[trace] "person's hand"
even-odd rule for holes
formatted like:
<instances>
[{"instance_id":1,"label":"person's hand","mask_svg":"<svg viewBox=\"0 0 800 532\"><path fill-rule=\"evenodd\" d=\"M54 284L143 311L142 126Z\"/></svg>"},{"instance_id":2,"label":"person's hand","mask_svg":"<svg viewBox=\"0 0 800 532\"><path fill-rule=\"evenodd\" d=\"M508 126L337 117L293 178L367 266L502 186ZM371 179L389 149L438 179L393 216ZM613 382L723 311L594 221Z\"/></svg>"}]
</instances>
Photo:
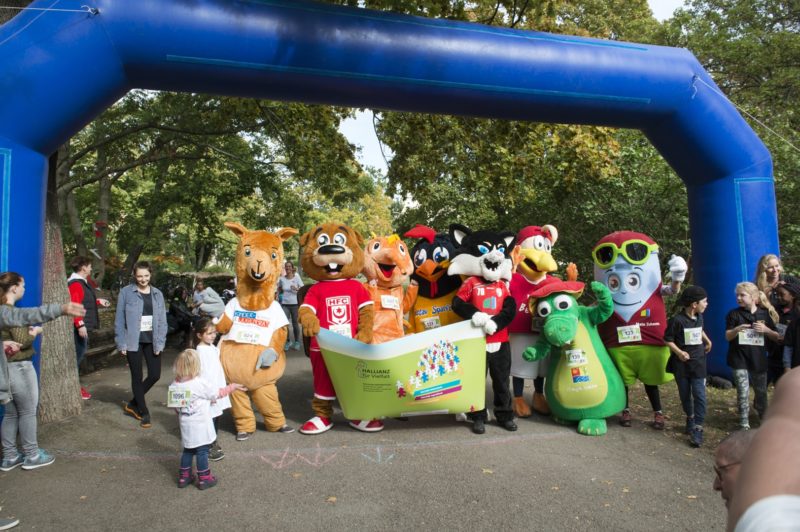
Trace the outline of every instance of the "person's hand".
<instances>
[{"instance_id":1,"label":"person's hand","mask_svg":"<svg viewBox=\"0 0 800 532\"><path fill-rule=\"evenodd\" d=\"M127 355L127 351L125 350L120 350L120 352L121 356L125 357Z\"/></svg>"},{"instance_id":2,"label":"person's hand","mask_svg":"<svg viewBox=\"0 0 800 532\"><path fill-rule=\"evenodd\" d=\"M248 391L247 387L246 387L243 385L236 383L234 383L230 386L232 386L234 390L239 391L245 392Z\"/></svg>"},{"instance_id":3,"label":"person's hand","mask_svg":"<svg viewBox=\"0 0 800 532\"><path fill-rule=\"evenodd\" d=\"M710 352L712 348L712 344L710 340L705 344L704 351L705 353L709 353Z\"/></svg>"},{"instance_id":4,"label":"person's hand","mask_svg":"<svg viewBox=\"0 0 800 532\"><path fill-rule=\"evenodd\" d=\"M690 360L690 356L687 352L680 350L677 354L678 357L681 361L686 362Z\"/></svg>"},{"instance_id":5,"label":"person's hand","mask_svg":"<svg viewBox=\"0 0 800 532\"><path fill-rule=\"evenodd\" d=\"M762 333L769 332L770 330L764 323L760 322L756 322L752 327L756 332Z\"/></svg>"},{"instance_id":6,"label":"person's hand","mask_svg":"<svg viewBox=\"0 0 800 532\"><path fill-rule=\"evenodd\" d=\"M69 303L62 304L61 308L62 314L74 317L83 317L86 313L85 309L82 304L78 303L71 302Z\"/></svg>"},{"instance_id":7,"label":"person's hand","mask_svg":"<svg viewBox=\"0 0 800 532\"><path fill-rule=\"evenodd\" d=\"M40 334L42 333L43 329L41 326L31 326L28 328L28 332L30 336L35 337Z\"/></svg>"},{"instance_id":8,"label":"person's hand","mask_svg":"<svg viewBox=\"0 0 800 532\"><path fill-rule=\"evenodd\" d=\"M86 327L84 326L82 326L78 328L78 334L80 337L85 339L88 338L88 332Z\"/></svg>"},{"instance_id":9,"label":"person's hand","mask_svg":"<svg viewBox=\"0 0 800 532\"><path fill-rule=\"evenodd\" d=\"M12 341L3 341L4 354L8 357L12 356L16 354L21 350L21 346L18 342Z\"/></svg>"},{"instance_id":10,"label":"person's hand","mask_svg":"<svg viewBox=\"0 0 800 532\"><path fill-rule=\"evenodd\" d=\"M491 335L495 333L497 330L497 324L494 320L490 319L486 321L486 322L483 326L484 333L487 335Z\"/></svg>"},{"instance_id":11,"label":"person's hand","mask_svg":"<svg viewBox=\"0 0 800 532\"><path fill-rule=\"evenodd\" d=\"M154 356L158 357L159 355L160 357L161 351L157 351L159 352L154 352Z\"/></svg>"},{"instance_id":12,"label":"person's hand","mask_svg":"<svg viewBox=\"0 0 800 532\"><path fill-rule=\"evenodd\" d=\"M109 307L110 305L110 301L106 299L101 298L96 300L102 307Z\"/></svg>"}]
</instances>

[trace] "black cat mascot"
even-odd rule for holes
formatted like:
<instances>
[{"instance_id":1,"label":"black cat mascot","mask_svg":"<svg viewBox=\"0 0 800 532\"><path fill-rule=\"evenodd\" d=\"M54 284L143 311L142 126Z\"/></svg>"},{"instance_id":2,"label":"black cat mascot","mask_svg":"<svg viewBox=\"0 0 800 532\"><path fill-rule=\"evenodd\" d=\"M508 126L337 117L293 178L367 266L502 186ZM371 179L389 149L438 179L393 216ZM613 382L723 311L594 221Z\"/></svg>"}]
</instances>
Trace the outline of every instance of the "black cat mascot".
<instances>
[{"instance_id":1,"label":"black cat mascot","mask_svg":"<svg viewBox=\"0 0 800 532\"><path fill-rule=\"evenodd\" d=\"M511 279L513 266L511 256L515 243L514 233L483 230L474 232L463 225L454 224L449 227L450 236L457 246L456 255L451 261L448 271L449 275L469 275L453 299L453 310L462 318L471 320L473 325L482 329L486 335L487 368L492 379L495 418L500 426L510 431L517 430L512 409L512 396L509 386L510 366L511 362L507 328L515 316L517 306L510 294L508 283ZM480 411L469 413L473 423L473 433L484 434L487 413L485 408Z\"/></svg>"}]
</instances>

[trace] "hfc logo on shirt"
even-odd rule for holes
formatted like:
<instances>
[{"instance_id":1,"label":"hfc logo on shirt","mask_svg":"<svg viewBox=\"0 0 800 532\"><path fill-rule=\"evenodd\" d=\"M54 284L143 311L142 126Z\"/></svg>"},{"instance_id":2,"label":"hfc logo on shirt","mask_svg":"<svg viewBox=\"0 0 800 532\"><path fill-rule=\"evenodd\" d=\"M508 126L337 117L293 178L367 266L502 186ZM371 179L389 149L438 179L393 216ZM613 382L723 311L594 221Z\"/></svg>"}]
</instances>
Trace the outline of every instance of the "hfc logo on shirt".
<instances>
[{"instance_id":1,"label":"hfc logo on shirt","mask_svg":"<svg viewBox=\"0 0 800 532\"><path fill-rule=\"evenodd\" d=\"M328 322L331 324L348 324L352 321L350 313L350 296L338 296L334 297L326 298L326 303Z\"/></svg>"}]
</instances>

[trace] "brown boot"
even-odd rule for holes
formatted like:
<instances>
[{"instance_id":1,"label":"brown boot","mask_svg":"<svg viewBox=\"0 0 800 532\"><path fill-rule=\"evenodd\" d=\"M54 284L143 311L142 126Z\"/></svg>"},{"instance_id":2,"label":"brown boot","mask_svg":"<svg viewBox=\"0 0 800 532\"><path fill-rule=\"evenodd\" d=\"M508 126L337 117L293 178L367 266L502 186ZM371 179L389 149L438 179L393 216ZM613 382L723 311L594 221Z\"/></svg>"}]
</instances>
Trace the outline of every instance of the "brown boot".
<instances>
[{"instance_id":1,"label":"brown boot","mask_svg":"<svg viewBox=\"0 0 800 532\"><path fill-rule=\"evenodd\" d=\"M524 398L520 396L521 397L514 397L512 407L514 412L516 416L522 418L526 418L531 416L531 411Z\"/></svg>"},{"instance_id":2,"label":"brown boot","mask_svg":"<svg viewBox=\"0 0 800 532\"><path fill-rule=\"evenodd\" d=\"M549 406L545 397L542 393L535 392L533 396L532 406L534 411L541 415L548 416L551 412Z\"/></svg>"}]
</instances>

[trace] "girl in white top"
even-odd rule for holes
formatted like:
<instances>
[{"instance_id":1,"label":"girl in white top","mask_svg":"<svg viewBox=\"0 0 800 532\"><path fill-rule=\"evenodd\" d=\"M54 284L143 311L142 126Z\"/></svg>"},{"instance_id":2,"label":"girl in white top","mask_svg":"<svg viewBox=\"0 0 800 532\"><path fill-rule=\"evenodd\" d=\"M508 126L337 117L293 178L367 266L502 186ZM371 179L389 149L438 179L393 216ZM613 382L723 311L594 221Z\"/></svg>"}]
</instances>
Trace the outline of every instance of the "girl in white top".
<instances>
[{"instance_id":1,"label":"girl in white top","mask_svg":"<svg viewBox=\"0 0 800 532\"><path fill-rule=\"evenodd\" d=\"M194 338L195 348L199 356L201 365L200 376L215 388L224 388L227 383L221 363L219 349L214 343L217 337L217 331L210 317L202 317L194 323ZM210 415L216 432L219 428L219 418L225 409L232 407L229 397L223 397L210 405ZM219 445L218 440L215 440L209 452L209 460L216 461L223 459L225 455Z\"/></svg>"},{"instance_id":2,"label":"girl in white top","mask_svg":"<svg viewBox=\"0 0 800 532\"><path fill-rule=\"evenodd\" d=\"M211 445L217 439L210 412L211 404L235 390L247 390L239 384L231 384L222 388L216 388L200 376L201 370L200 358L196 350L186 349L178 355L173 366L175 380L169 388L169 406L175 406L178 415L183 449L178 481L178 487L183 489L195 481L192 471L192 460L196 457L197 480L196 485L201 490L216 486L217 478L211 474L208 462L208 455Z\"/></svg>"}]
</instances>

